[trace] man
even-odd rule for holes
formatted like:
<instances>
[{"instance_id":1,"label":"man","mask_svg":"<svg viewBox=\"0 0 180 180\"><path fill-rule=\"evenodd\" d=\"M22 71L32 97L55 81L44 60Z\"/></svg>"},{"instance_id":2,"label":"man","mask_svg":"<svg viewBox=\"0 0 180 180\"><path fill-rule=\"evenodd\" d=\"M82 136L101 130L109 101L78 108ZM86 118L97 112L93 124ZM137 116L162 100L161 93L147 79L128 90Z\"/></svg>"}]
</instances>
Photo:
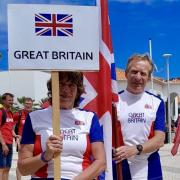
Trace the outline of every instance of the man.
<instances>
[{"instance_id":1,"label":"man","mask_svg":"<svg viewBox=\"0 0 180 180\"><path fill-rule=\"evenodd\" d=\"M14 126L13 115L11 111L11 108L13 104L13 101L14 95L10 93L6 93L2 95L2 98L3 108L0 109L0 180L8 180L9 172L9 171L11 167L13 151L13 137L14 133L13 128Z\"/></svg>"},{"instance_id":2,"label":"man","mask_svg":"<svg viewBox=\"0 0 180 180\"><path fill-rule=\"evenodd\" d=\"M123 144L119 147L115 149L114 154L114 158L117 162L122 162L122 169L123 179L126 180L136 179L141 180L153 179L160 180L162 179L162 173L159 154L158 153L158 149L164 145L165 134L164 131L165 129L164 104L163 100L156 96L144 90L147 83L151 76L153 69L153 65L151 60L148 55L142 55L136 54L129 58L126 69L125 73L127 80L127 88L119 94L119 102L117 107L118 115L118 120L120 121Z\"/></svg>"},{"instance_id":3,"label":"man","mask_svg":"<svg viewBox=\"0 0 180 180\"><path fill-rule=\"evenodd\" d=\"M174 142L174 144L171 150L171 154L174 156L177 154L180 142L180 115L179 115L177 120L176 123L176 129L177 127L175 136L174 140L173 144Z\"/></svg>"},{"instance_id":4,"label":"man","mask_svg":"<svg viewBox=\"0 0 180 180\"><path fill-rule=\"evenodd\" d=\"M23 109L13 114L15 115L13 115L14 119L15 123L16 121L15 132L18 136L18 138L16 138L17 148L17 152L20 147L20 142L22 134L25 121L28 114L28 113L32 111L33 101L31 98L27 97L24 100L24 104L23 102L24 107ZM17 180L21 180L21 175L17 167L16 170L16 174Z\"/></svg>"},{"instance_id":5,"label":"man","mask_svg":"<svg viewBox=\"0 0 180 180\"><path fill-rule=\"evenodd\" d=\"M14 112L13 118L14 116L14 120L16 123L16 125L15 130L17 135L22 136L23 127L27 116L29 112L31 112L32 111L33 101L31 98L27 97L24 100L24 104L23 102L24 107L23 109L15 113Z\"/></svg>"}]
</instances>

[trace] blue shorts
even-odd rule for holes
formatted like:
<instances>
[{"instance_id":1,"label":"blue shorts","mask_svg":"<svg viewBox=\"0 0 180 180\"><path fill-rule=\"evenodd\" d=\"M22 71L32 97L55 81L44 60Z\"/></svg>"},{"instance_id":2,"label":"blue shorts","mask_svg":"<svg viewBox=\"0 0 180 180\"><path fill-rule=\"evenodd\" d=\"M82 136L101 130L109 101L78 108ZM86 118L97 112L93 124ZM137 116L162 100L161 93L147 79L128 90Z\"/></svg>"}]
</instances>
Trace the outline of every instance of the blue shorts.
<instances>
[{"instance_id":1,"label":"blue shorts","mask_svg":"<svg viewBox=\"0 0 180 180\"><path fill-rule=\"evenodd\" d=\"M9 148L9 152L7 156L4 156L3 153L2 149L2 145L0 143L0 167L1 169L6 168L10 168L12 163L13 148L13 145L11 144L7 144L8 148Z\"/></svg>"}]
</instances>

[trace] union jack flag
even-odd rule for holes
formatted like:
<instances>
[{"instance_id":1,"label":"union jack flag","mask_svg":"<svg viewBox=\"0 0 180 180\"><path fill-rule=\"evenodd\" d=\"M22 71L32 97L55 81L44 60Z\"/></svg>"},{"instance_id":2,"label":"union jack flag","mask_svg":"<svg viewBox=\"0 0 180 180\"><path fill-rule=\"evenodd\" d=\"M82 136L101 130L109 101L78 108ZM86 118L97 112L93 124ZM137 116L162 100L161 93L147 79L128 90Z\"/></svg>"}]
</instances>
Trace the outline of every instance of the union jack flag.
<instances>
[{"instance_id":1,"label":"union jack flag","mask_svg":"<svg viewBox=\"0 0 180 180\"><path fill-rule=\"evenodd\" d=\"M38 13L40 14L35 14L35 32L37 36L73 36L73 19L72 15L68 14L46 14Z\"/></svg>"},{"instance_id":2,"label":"union jack flag","mask_svg":"<svg viewBox=\"0 0 180 180\"><path fill-rule=\"evenodd\" d=\"M100 47L99 58L100 68L99 72L85 72L84 74L85 94L82 95L82 100L79 107L96 112L99 118L100 123L103 127L104 139L104 144L106 152L107 164L107 170L104 178L102 174L98 179L105 180L109 180L113 179L112 174L112 163L108 163L112 161L112 104L116 104L118 101L117 85L116 78L115 68L114 57L112 46L111 37L110 27L108 13L108 0L96 0L96 3L99 8L100 12L100 31Z\"/></svg>"}]
</instances>

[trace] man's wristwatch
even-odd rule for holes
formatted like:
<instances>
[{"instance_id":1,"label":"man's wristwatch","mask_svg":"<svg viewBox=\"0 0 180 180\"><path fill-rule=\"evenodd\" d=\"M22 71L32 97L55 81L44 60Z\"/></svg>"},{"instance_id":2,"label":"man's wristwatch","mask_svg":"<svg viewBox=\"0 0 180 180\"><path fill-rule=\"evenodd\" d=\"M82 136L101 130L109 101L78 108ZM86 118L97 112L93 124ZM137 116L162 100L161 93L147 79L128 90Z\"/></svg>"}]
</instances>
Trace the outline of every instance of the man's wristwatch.
<instances>
[{"instance_id":1,"label":"man's wristwatch","mask_svg":"<svg viewBox=\"0 0 180 180\"><path fill-rule=\"evenodd\" d=\"M137 155L140 155L143 150L143 146L141 144L137 144L139 145L136 145L136 147L138 151Z\"/></svg>"}]
</instances>

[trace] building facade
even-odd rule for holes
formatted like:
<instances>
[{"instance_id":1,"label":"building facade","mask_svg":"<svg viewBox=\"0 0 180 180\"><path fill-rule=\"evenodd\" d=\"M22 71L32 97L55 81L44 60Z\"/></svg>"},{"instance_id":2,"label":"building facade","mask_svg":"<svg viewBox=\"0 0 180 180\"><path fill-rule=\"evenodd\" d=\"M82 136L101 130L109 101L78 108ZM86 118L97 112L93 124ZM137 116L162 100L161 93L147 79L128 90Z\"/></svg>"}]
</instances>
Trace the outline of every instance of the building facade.
<instances>
[{"instance_id":1,"label":"building facade","mask_svg":"<svg viewBox=\"0 0 180 180\"><path fill-rule=\"evenodd\" d=\"M33 71L3 71L5 72L0 72L0 80L1 84L0 89L0 93L1 95L6 92L14 93L15 97L15 102L17 97L20 97L25 96L30 97L35 100L36 104L37 103L42 99L47 97L47 89L46 84L48 79L50 78L51 74L47 72ZM177 120L178 115L180 112L180 79L177 78L170 81L170 97L171 115L171 119L175 121ZM160 96L166 103L167 101L168 94L167 87L167 83L165 80L158 78L154 77L152 82L150 80L147 86L147 90L155 94ZM127 84L125 75L125 71L117 68L116 70L116 74L118 85L118 91L125 89Z\"/></svg>"}]
</instances>

